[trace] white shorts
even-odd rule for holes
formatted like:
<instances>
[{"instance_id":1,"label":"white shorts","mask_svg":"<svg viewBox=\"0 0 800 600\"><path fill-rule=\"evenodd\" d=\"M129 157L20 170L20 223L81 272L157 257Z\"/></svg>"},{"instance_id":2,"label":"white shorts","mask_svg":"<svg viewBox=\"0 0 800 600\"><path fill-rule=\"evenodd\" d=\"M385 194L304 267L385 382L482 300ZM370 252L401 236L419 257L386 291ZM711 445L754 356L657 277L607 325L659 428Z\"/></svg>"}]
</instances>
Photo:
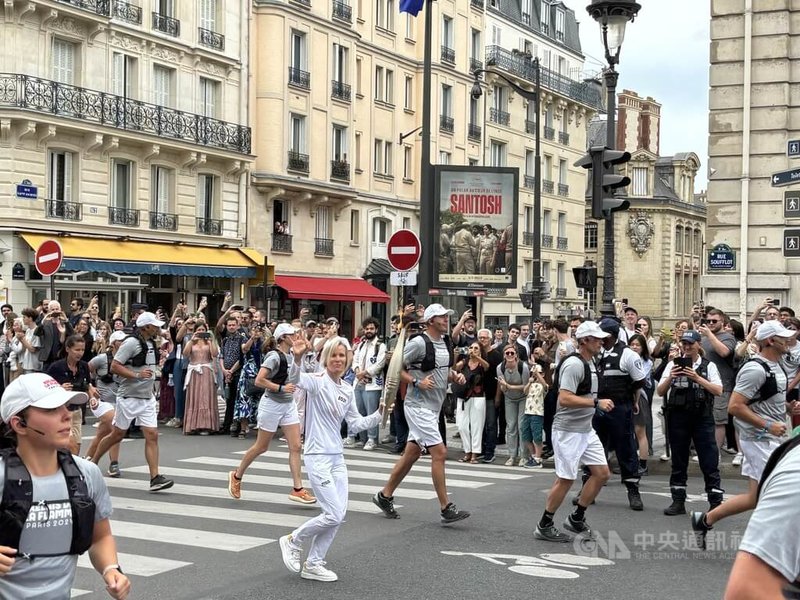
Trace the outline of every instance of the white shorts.
<instances>
[{"instance_id":1,"label":"white shorts","mask_svg":"<svg viewBox=\"0 0 800 600\"><path fill-rule=\"evenodd\" d=\"M99 419L109 412L115 411L115 406L108 402L100 401L95 409L90 407L91 411L95 417Z\"/></svg>"},{"instance_id":2,"label":"white shorts","mask_svg":"<svg viewBox=\"0 0 800 600\"><path fill-rule=\"evenodd\" d=\"M404 412L408 427L408 441L415 441L423 448L427 448L444 443L438 426L439 420L439 413L429 409L417 406L409 406L407 403L404 407Z\"/></svg>"},{"instance_id":3,"label":"white shorts","mask_svg":"<svg viewBox=\"0 0 800 600\"><path fill-rule=\"evenodd\" d=\"M115 414L112 424L119 429L127 430L134 421L141 427L148 428L157 428L157 419L158 405L154 395L148 399L138 398L129 398L118 396L117 401Z\"/></svg>"},{"instance_id":4,"label":"white shorts","mask_svg":"<svg viewBox=\"0 0 800 600\"><path fill-rule=\"evenodd\" d=\"M277 430L279 426L292 425L299 425L300 421L297 405L294 401L283 403L276 402L265 395L259 403L257 417L257 428L273 433Z\"/></svg>"},{"instance_id":5,"label":"white shorts","mask_svg":"<svg viewBox=\"0 0 800 600\"><path fill-rule=\"evenodd\" d=\"M583 465L607 465L606 454L603 446L594 430L587 433L569 432L553 429L553 446L556 475L563 480L577 480L579 468Z\"/></svg>"},{"instance_id":6,"label":"white shorts","mask_svg":"<svg viewBox=\"0 0 800 600\"><path fill-rule=\"evenodd\" d=\"M781 442L772 438L768 438L760 441L753 441L739 440L739 446L743 456L741 471L742 475L756 481L760 481L764 469L769 458L774 450L780 446Z\"/></svg>"}]
</instances>

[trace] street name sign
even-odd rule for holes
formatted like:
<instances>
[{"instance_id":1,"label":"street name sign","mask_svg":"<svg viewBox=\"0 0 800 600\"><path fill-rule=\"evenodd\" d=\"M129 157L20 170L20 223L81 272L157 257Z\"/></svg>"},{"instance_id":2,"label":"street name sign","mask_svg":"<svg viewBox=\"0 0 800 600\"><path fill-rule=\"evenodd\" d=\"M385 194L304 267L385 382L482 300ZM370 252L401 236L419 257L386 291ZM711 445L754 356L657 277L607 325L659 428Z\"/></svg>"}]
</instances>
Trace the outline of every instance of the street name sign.
<instances>
[{"instance_id":1,"label":"street name sign","mask_svg":"<svg viewBox=\"0 0 800 600\"><path fill-rule=\"evenodd\" d=\"M779 187L789 185L800 182L800 168L774 173L771 177L771 183L772 187Z\"/></svg>"}]
</instances>

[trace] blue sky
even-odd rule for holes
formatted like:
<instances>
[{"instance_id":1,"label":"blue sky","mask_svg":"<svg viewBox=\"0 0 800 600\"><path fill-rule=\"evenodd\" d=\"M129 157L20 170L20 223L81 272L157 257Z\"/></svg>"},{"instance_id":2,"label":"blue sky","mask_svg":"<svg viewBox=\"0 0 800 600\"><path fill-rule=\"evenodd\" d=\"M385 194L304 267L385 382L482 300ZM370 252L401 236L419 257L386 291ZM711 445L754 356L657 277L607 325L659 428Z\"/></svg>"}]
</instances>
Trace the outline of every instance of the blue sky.
<instances>
[{"instance_id":1,"label":"blue sky","mask_svg":"<svg viewBox=\"0 0 800 600\"><path fill-rule=\"evenodd\" d=\"M645 97L650 95L662 104L661 155L670 155L679 152L696 152L702 163L696 182L696 192L707 186L709 34L710 12L708 0L638 0L642 7L637 19L628 26L620 60L618 89L630 89ZM586 56L585 71L598 72L605 63L600 28L585 11L590 0L563 0L566 5L573 9L580 24L580 34L583 51Z\"/></svg>"}]
</instances>

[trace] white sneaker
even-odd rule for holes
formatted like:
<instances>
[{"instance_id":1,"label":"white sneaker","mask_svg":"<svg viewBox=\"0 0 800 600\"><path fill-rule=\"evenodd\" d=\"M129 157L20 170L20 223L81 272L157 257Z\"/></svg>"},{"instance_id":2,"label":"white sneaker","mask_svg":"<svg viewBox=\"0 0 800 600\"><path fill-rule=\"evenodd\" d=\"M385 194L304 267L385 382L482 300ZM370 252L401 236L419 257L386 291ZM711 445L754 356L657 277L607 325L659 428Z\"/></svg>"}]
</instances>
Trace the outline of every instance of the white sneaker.
<instances>
[{"instance_id":1,"label":"white sneaker","mask_svg":"<svg viewBox=\"0 0 800 600\"><path fill-rule=\"evenodd\" d=\"M504 464L504 466L514 466L515 460L513 457L509 457Z\"/></svg>"},{"instance_id":2,"label":"white sneaker","mask_svg":"<svg viewBox=\"0 0 800 600\"><path fill-rule=\"evenodd\" d=\"M365 444L363 448L364 451L371 451L375 449L376 445L375 441L371 439L369 439Z\"/></svg>"},{"instance_id":3,"label":"white sneaker","mask_svg":"<svg viewBox=\"0 0 800 600\"><path fill-rule=\"evenodd\" d=\"M699 463L699 459L697 455L693 455L690 460L695 463Z\"/></svg>"},{"instance_id":4,"label":"white sneaker","mask_svg":"<svg viewBox=\"0 0 800 600\"><path fill-rule=\"evenodd\" d=\"M308 563L304 563L301 575L302 578L307 579L328 582L338 581L338 577L336 573L324 567L324 564L309 565Z\"/></svg>"},{"instance_id":5,"label":"white sneaker","mask_svg":"<svg viewBox=\"0 0 800 600\"><path fill-rule=\"evenodd\" d=\"M732 460L732 465L735 466L740 466L742 465L743 457L742 453L737 453Z\"/></svg>"},{"instance_id":6,"label":"white sneaker","mask_svg":"<svg viewBox=\"0 0 800 600\"><path fill-rule=\"evenodd\" d=\"M665 462L667 462L671 460L671 458L670 456L666 454L662 454L660 457L660 461Z\"/></svg>"},{"instance_id":7,"label":"white sneaker","mask_svg":"<svg viewBox=\"0 0 800 600\"><path fill-rule=\"evenodd\" d=\"M351 448L355 447L355 438L351 437L347 437L343 442L343 446L346 448Z\"/></svg>"},{"instance_id":8,"label":"white sneaker","mask_svg":"<svg viewBox=\"0 0 800 600\"><path fill-rule=\"evenodd\" d=\"M291 542L291 535L287 535L279 538L279 543L284 564L290 571L296 573L301 571L301 550Z\"/></svg>"}]
</instances>

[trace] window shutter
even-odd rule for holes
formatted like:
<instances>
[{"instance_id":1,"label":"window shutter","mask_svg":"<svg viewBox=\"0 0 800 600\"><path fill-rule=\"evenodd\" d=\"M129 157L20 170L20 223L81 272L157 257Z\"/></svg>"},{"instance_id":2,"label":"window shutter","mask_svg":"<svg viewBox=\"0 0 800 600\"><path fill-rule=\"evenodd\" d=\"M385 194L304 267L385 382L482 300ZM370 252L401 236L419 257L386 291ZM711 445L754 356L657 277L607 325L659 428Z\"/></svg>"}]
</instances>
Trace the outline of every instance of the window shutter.
<instances>
[{"instance_id":1,"label":"window shutter","mask_svg":"<svg viewBox=\"0 0 800 600\"><path fill-rule=\"evenodd\" d=\"M212 31L216 31L216 15L217 11L216 0L201 0L200 7L200 26L205 29Z\"/></svg>"},{"instance_id":2,"label":"window shutter","mask_svg":"<svg viewBox=\"0 0 800 600\"><path fill-rule=\"evenodd\" d=\"M63 201L72 201L73 170L72 160L73 156L71 152L64 152L63 156L64 160L63 179Z\"/></svg>"}]
</instances>

